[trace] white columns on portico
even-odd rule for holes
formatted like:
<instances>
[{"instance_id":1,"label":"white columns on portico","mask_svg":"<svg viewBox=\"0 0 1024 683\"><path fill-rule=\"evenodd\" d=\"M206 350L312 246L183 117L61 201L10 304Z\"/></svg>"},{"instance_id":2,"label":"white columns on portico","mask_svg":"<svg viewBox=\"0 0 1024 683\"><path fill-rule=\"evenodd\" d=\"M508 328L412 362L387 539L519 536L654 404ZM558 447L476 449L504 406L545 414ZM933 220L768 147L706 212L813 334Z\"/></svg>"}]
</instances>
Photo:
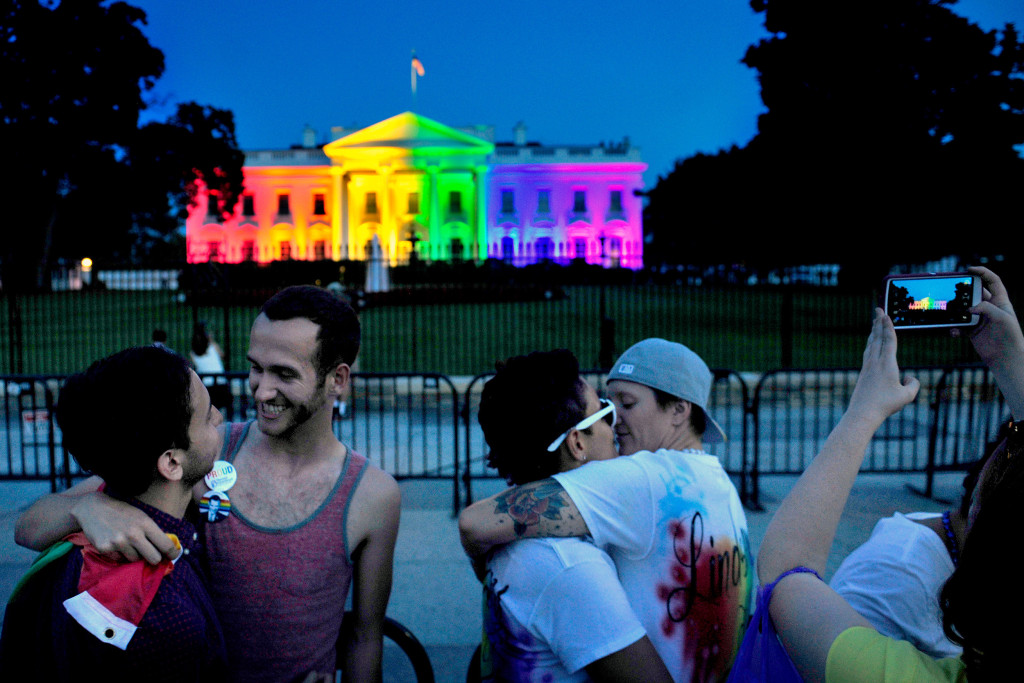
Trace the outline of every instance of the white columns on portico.
<instances>
[{"instance_id":1,"label":"white columns on portico","mask_svg":"<svg viewBox=\"0 0 1024 683\"><path fill-rule=\"evenodd\" d=\"M476 221L474 239L474 259L481 260L487 258L488 234L487 198L486 179L489 167L485 165L477 165L474 170L474 188L476 197Z\"/></svg>"},{"instance_id":2,"label":"white columns on portico","mask_svg":"<svg viewBox=\"0 0 1024 683\"><path fill-rule=\"evenodd\" d=\"M439 167L436 165L428 165L427 170L429 178L429 224L428 244L432 245L436 245L441 236L440 231L440 224L441 208L439 200Z\"/></svg>"}]
</instances>

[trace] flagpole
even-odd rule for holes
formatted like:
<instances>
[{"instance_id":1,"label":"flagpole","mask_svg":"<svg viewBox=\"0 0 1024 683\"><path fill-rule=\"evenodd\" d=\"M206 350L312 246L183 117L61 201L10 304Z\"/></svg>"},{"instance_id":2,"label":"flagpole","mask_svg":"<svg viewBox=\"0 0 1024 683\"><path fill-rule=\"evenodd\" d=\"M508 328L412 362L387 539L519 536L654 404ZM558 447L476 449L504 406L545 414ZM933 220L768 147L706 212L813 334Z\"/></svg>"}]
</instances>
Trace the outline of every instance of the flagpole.
<instances>
[{"instance_id":1,"label":"flagpole","mask_svg":"<svg viewBox=\"0 0 1024 683\"><path fill-rule=\"evenodd\" d=\"M412 102L412 111L415 111L417 103L417 76L420 75L420 76L424 75L424 71L422 63L416 56L415 50L412 50L411 63L411 80Z\"/></svg>"}]
</instances>

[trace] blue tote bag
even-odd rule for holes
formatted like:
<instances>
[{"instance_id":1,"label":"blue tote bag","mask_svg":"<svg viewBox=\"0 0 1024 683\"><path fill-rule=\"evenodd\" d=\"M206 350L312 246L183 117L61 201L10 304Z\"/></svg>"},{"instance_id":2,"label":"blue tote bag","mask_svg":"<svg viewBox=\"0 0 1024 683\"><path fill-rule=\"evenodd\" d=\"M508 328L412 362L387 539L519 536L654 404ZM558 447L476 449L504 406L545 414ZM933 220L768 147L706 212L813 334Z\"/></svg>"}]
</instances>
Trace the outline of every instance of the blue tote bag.
<instances>
[{"instance_id":1,"label":"blue tote bag","mask_svg":"<svg viewBox=\"0 0 1024 683\"><path fill-rule=\"evenodd\" d=\"M812 573L820 579L816 571L803 567L796 567L783 573L773 582L759 589L755 611L745 633L728 679L728 683L803 683L803 680L778 637L769 614L769 606L773 589L782 578L794 573Z\"/></svg>"}]
</instances>

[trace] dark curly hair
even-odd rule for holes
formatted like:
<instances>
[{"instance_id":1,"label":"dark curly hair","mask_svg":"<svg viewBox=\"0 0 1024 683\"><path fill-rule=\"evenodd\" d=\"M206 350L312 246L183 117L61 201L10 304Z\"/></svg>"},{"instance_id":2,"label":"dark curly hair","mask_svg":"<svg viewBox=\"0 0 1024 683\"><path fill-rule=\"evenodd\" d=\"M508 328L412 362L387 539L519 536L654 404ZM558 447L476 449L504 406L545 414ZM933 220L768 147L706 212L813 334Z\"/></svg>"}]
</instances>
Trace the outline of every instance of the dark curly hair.
<instances>
[{"instance_id":1,"label":"dark curly hair","mask_svg":"<svg viewBox=\"0 0 1024 683\"><path fill-rule=\"evenodd\" d=\"M482 393L478 419L489 447L488 462L510 484L521 484L549 477L559 471L560 463L558 452L547 452L547 446L561 434L583 419L586 413L585 382L579 375L579 362L569 350L561 349L547 352L534 352L524 356L516 356L496 365L497 374L485 384Z\"/></svg>"},{"instance_id":2,"label":"dark curly hair","mask_svg":"<svg viewBox=\"0 0 1024 683\"><path fill-rule=\"evenodd\" d=\"M61 430L63 448L71 453L82 468L99 476L122 495L136 496L146 491L156 478L156 460L168 448L188 449L191 445L188 432L192 415L191 376L189 364L182 356L161 347L146 346L127 349L95 362L86 371L70 376L61 389L56 409L56 420Z\"/></svg>"}]
</instances>

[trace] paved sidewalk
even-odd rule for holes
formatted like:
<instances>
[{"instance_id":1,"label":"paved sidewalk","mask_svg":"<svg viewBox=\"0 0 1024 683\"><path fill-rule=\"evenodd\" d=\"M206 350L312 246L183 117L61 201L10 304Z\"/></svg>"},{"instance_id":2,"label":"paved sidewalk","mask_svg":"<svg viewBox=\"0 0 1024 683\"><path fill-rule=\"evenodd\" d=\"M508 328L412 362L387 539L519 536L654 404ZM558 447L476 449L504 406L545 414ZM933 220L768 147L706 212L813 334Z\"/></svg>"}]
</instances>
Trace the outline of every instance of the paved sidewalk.
<instances>
[{"instance_id":1,"label":"paved sidewalk","mask_svg":"<svg viewBox=\"0 0 1024 683\"><path fill-rule=\"evenodd\" d=\"M452 490L450 481L405 481L401 483L403 494L402 516L395 560L394 586L387 614L406 625L422 642L430 656L438 683L460 683L465 680L466 666L481 633L481 602L479 586L459 546L457 523L451 513ZM861 475L847 504L827 568L828 579L848 552L867 539L877 519L897 511L939 511L946 507L942 503L917 496L907 488L908 484L923 486L924 475ZM0 482L0 597L5 602L14 584L34 557L34 553L14 545L13 525L21 511L40 495L48 492L48 484ZM761 478L762 512L748 512L752 549L755 553L774 510L797 478L790 476L770 476ZM955 501L959 499L961 473L947 473L936 477L935 496ZM481 498L504 488L499 480L474 481L474 497Z\"/></svg>"}]
</instances>

